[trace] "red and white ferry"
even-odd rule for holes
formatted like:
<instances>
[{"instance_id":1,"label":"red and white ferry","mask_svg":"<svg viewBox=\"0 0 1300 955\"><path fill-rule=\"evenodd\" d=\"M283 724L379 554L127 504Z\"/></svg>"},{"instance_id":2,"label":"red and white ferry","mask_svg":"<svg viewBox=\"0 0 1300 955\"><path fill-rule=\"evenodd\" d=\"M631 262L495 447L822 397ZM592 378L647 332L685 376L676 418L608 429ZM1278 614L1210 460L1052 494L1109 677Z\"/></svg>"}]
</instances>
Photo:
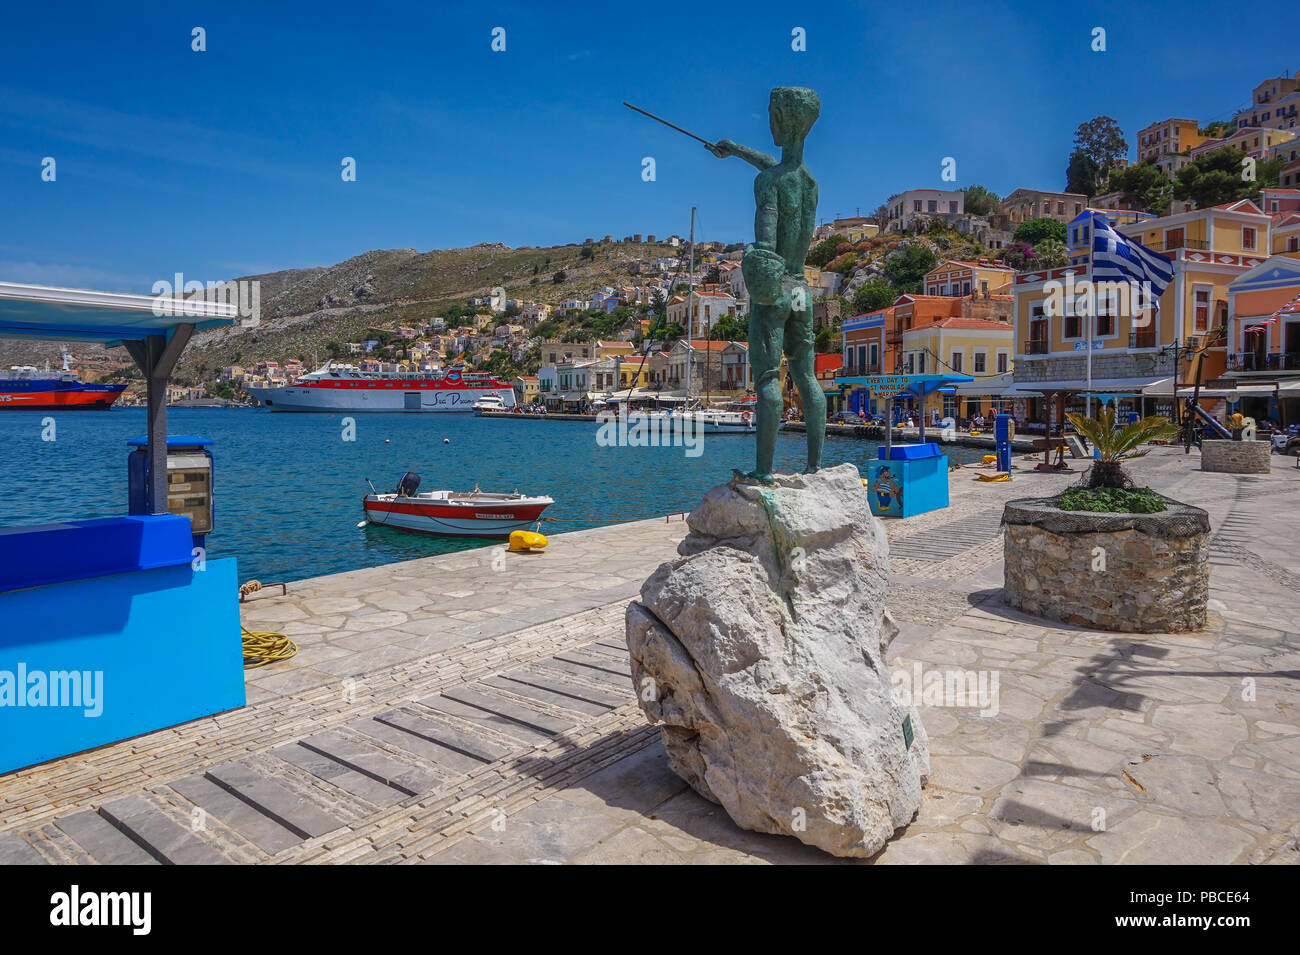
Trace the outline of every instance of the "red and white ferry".
<instances>
[{"instance_id":1,"label":"red and white ferry","mask_svg":"<svg viewBox=\"0 0 1300 955\"><path fill-rule=\"evenodd\" d=\"M498 397L507 410L516 406L512 384L488 375L464 373L457 364L444 373L363 372L353 365L327 362L322 368L301 376L289 386L247 389L261 404L273 411L298 412L472 412L477 401L489 395Z\"/></svg>"},{"instance_id":2,"label":"red and white ferry","mask_svg":"<svg viewBox=\"0 0 1300 955\"><path fill-rule=\"evenodd\" d=\"M79 374L71 365L71 357L65 347L62 351L63 364L61 372L51 372L47 363L45 371L40 371L34 366L11 366L8 375L0 374L0 410L105 410L111 407L126 388L126 384L92 384L81 381Z\"/></svg>"},{"instance_id":3,"label":"red and white ferry","mask_svg":"<svg viewBox=\"0 0 1300 955\"><path fill-rule=\"evenodd\" d=\"M543 511L554 502L551 497L482 492L476 486L471 493L446 490L418 493L420 477L408 471L392 494L373 492L364 496L363 505L367 521L377 526L390 526L406 530L448 536L507 538L512 531L529 529L537 524Z\"/></svg>"}]
</instances>

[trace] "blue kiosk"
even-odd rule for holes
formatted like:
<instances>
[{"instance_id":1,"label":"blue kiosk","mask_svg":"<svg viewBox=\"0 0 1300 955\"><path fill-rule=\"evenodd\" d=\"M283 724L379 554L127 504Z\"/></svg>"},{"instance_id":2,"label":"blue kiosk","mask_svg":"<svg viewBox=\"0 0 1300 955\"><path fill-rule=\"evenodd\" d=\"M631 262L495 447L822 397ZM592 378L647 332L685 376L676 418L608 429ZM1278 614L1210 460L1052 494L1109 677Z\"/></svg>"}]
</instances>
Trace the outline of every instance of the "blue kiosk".
<instances>
[{"instance_id":1,"label":"blue kiosk","mask_svg":"<svg viewBox=\"0 0 1300 955\"><path fill-rule=\"evenodd\" d=\"M201 301L186 302L183 314L157 314L155 297L0 283L0 337L124 344L147 381L147 430L130 462L131 501L124 516L0 528L0 774L240 706L246 702L235 559L206 560L200 543L211 523L210 482L204 491L201 482L177 485L175 457L169 461L166 425L166 379L195 329L234 323L235 306ZM201 475L209 458L203 438L173 439L188 454L185 475ZM181 492L169 497L169 479Z\"/></svg>"},{"instance_id":2,"label":"blue kiosk","mask_svg":"<svg viewBox=\"0 0 1300 955\"><path fill-rule=\"evenodd\" d=\"M872 514L883 517L907 517L949 506L948 460L936 443L925 441L925 421L922 412L917 443L893 444L892 425L885 428L886 443L878 449L877 460L868 464L865 478ZM874 397L886 399L886 421L892 421L892 399L903 394L915 394L922 409L929 394L953 388L959 383L974 380L972 376L953 374L902 374L836 378L836 384L856 385L868 389Z\"/></svg>"}]
</instances>

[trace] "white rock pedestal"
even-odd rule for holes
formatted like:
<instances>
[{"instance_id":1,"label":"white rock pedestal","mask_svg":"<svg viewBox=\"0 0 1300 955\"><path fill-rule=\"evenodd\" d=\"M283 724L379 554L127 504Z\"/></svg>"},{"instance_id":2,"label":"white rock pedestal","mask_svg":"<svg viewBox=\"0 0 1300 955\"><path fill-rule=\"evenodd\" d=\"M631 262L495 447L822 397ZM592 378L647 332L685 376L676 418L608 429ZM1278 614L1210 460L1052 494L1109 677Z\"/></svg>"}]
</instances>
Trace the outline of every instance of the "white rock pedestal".
<instances>
[{"instance_id":1,"label":"white rock pedestal","mask_svg":"<svg viewBox=\"0 0 1300 955\"><path fill-rule=\"evenodd\" d=\"M884 653L897 628L883 611L888 575L888 543L882 523L872 515L856 467L847 464L808 475L779 475L774 486L758 486L739 479L711 489L688 518L690 533L679 547L680 559L661 565L626 612L626 630L635 688L647 717L660 724L671 768L705 797L722 805L737 824L751 830L789 835L838 856L871 856L916 815L929 771L928 742L917 712L897 703Z\"/></svg>"}]
</instances>

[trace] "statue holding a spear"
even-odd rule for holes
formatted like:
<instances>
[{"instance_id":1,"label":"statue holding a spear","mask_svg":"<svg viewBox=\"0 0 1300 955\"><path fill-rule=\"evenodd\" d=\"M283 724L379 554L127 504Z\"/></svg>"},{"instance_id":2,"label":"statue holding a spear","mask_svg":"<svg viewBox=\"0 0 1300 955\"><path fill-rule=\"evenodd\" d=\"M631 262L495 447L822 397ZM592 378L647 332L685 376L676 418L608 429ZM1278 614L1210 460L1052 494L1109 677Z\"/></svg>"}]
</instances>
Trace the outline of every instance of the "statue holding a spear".
<instances>
[{"instance_id":1,"label":"statue holding a spear","mask_svg":"<svg viewBox=\"0 0 1300 955\"><path fill-rule=\"evenodd\" d=\"M741 266L750 299L749 354L757 399L757 449L755 470L747 476L763 483L771 483L775 442L783 406L779 375L782 351L787 359L789 373L799 393L807 430L808 458L806 472L818 470L825 433L825 397L815 373L812 303L803 270L815 223L819 188L803 162L804 140L819 115L820 99L812 89L779 86L771 91L769 106L770 126L775 145L781 147L781 160L725 138L714 144L630 104L625 105L702 142L718 158L737 156L759 169L754 188L756 202L755 241L747 245Z\"/></svg>"}]
</instances>

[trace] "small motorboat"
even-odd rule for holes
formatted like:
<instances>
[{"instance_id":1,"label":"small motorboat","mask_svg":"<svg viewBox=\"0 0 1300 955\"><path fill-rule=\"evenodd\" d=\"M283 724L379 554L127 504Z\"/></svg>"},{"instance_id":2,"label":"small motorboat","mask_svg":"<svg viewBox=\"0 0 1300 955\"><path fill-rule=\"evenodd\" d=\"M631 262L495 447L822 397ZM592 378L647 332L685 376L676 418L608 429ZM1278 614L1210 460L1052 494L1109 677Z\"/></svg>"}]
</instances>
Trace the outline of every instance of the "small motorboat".
<instances>
[{"instance_id":1,"label":"small motorboat","mask_svg":"<svg viewBox=\"0 0 1300 955\"><path fill-rule=\"evenodd\" d=\"M513 531L529 529L539 524L542 512L554 502L551 497L483 492L477 486L470 492L443 490L419 492L420 476L407 471L393 493L378 493L371 483L371 493L364 496L363 506L367 522L379 526L389 526L405 530L447 536L497 538L508 538Z\"/></svg>"},{"instance_id":2,"label":"small motorboat","mask_svg":"<svg viewBox=\"0 0 1300 955\"><path fill-rule=\"evenodd\" d=\"M481 414L486 411L496 411L505 412L511 410L506 405L503 399L496 393L488 393L477 399L472 406L472 411L477 415Z\"/></svg>"}]
</instances>

